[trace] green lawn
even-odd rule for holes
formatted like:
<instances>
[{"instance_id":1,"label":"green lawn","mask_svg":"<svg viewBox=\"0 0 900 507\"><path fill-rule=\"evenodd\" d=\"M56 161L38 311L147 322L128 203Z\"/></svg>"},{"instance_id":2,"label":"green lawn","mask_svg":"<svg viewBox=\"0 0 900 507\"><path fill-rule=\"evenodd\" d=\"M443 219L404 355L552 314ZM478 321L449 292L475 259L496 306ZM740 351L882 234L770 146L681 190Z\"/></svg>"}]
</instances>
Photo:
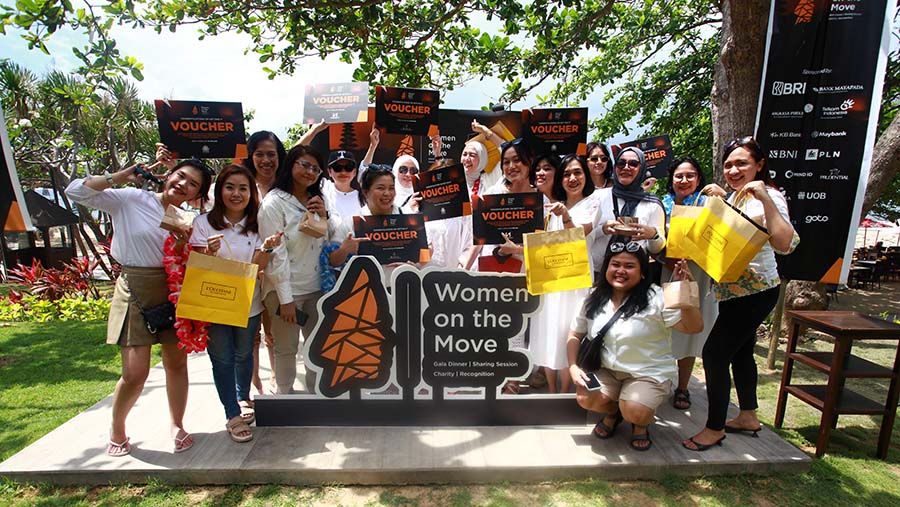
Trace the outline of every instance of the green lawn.
<instances>
[{"instance_id":1,"label":"green lawn","mask_svg":"<svg viewBox=\"0 0 900 507\"><path fill-rule=\"evenodd\" d=\"M829 454L814 461L810 472L800 475L717 477L687 479L674 476L658 481L615 482L596 480L523 484L498 484L455 486L349 487L331 485L319 487L258 486L204 487L178 487L155 482L141 486L61 488L0 482L0 506L273 506L323 505L366 506L508 506L531 505L587 506L691 506L794 505L890 507L900 506L900 428L895 427L888 461L874 459L880 417L845 416L840 419L839 430L833 433ZM0 457L4 459L110 393L121 368L116 348L103 345L105 323L51 323L41 324L14 324L0 329ZM791 398L782 437L811 454L820 413ZM770 426L781 372L761 372L759 389L762 420ZM856 347L855 354L889 365L896 350L883 343ZM848 385L875 398L885 395L884 381L855 382ZM795 378L820 382L822 377L799 365L795 370ZM831 347L826 341L810 341L803 346L824 350ZM756 349L760 363L765 362L765 348Z\"/></svg>"}]
</instances>

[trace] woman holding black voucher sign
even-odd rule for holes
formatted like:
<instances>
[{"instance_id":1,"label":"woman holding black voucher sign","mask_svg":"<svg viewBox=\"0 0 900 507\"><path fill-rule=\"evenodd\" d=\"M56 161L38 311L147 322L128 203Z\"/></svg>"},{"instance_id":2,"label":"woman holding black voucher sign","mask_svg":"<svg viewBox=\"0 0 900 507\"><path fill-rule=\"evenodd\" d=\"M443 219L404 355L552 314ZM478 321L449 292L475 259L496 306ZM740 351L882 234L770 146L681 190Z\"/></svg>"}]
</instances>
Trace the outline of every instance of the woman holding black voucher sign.
<instances>
[{"instance_id":1,"label":"woman holding black voucher sign","mask_svg":"<svg viewBox=\"0 0 900 507\"><path fill-rule=\"evenodd\" d=\"M785 255L793 251L800 240L791 224L786 199L769 178L764 151L754 138L748 136L728 142L723 153L724 174L728 186L735 191L729 195L715 183L702 188L704 193L726 199L749 217L762 222L770 234L769 240L751 261L745 271L736 282L715 284L714 292L719 302L719 314L703 348L703 363L706 379L709 409L706 425L702 431L682 443L689 450L704 451L723 442L726 433L745 433L756 437L761 425L757 417L757 369L754 357L757 329L777 303L780 281L774 254ZM740 411L738 417L726 422L731 384L729 364L732 370Z\"/></svg>"},{"instance_id":2,"label":"woman holding black voucher sign","mask_svg":"<svg viewBox=\"0 0 900 507\"><path fill-rule=\"evenodd\" d=\"M309 146L297 145L288 152L276 175L274 186L263 201L258 214L260 236L267 237L284 232L282 245L276 248L265 271L264 304L271 320L274 337L276 383L278 394L291 394L296 377L296 359L301 329L305 339L310 336L318 320L317 301L322 295L320 257L327 242L335 242L341 244L337 249L327 254L327 260L333 267L343 264L349 255L357 251L358 242L344 225L331 205L324 200L321 193L323 159L319 153ZM306 389L312 392L314 376L307 370Z\"/></svg>"},{"instance_id":3,"label":"woman holding black voucher sign","mask_svg":"<svg viewBox=\"0 0 900 507\"><path fill-rule=\"evenodd\" d=\"M130 167L117 172L73 180L65 191L74 202L110 213L115 231L110 253L122 266L122 272L116 283L108 320L107 343L119 344L122 361L122 375L117 383L113 397L112 418L107 454L116 458L131 453L131 446L125 425L127 416L141 394L151 364L151 345L161 343L171 420L170 429L176 453L185 451L193 445L193 437L182 427L188 394L187 355L178 346L178 339L174 327L154 332L149 329L144 317L144 311L167 303L170 295L163 259L163 248L170 234L159 226L169 205L180 207L185 201L200 198L203 202L212 182L212 171L199 160L191 159L177 164L168 172L160 192L155 193L131 187L118 189L111 188L125 183L144 184L144 173L137 172L138 167ZM190 232L175 233L175 248L180 250L188 240Z\"/></svg>"}]
</instances>

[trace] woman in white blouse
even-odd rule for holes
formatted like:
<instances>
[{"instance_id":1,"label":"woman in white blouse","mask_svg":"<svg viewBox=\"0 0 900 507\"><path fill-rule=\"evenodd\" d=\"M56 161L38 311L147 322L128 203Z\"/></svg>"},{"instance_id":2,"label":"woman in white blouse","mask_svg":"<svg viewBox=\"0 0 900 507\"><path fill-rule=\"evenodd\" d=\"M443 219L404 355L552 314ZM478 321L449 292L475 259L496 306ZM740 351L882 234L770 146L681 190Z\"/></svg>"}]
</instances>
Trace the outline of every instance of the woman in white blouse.
<instances>
[{"instance_id":1,"label":"woman in white blouse","mask_svg":"<svg viewBox=\"0 0 900 507\"><path fill-rule=\"evenodd\" d=\"M306 339L310 336L318 320L317 302L322 295L320 257L323 247L330 242L340 243L340 247L327 255L331 266L340 266L351 253L356 253L358 243L341 220L333 206L322 197L323 158L314 148L304 145L297 145L290 150L276 175L274 185L261 204L258 216L260 236L267 237L280 233L284 233L282 245L275 249L265 273L264 286L264 304L271 320L274 335L275 371L278 394L291 394L296 377L300 329ZM325 221L327 231L323 237L316 237L300 230L301 222L309 212L311 221ZM306 389L314 392L312 372L307 368Z\"/></svg>"},{"instance_id":2,"label":"woman in white blouse","mask_svg":"<svg viewBox=\"0 0 900 507\"><path fill-rule=\"evenodd\" d=\"M169 294L166 274L163 265L163 246L169 232L159 227L168 206L180 207L184 202L199 198L204 201L212 181L212 171L199 160L191 159L178 164L167 174L161 191L155 193L132 187L113 189L117 185L132 183L141 185L145 182L132 166L111 174L77 179L71 182L65 192L76 203L105 211L110 214L115 232L112 239L111 256L122 265L122 272L116 283L108 321L107 343L119 344L122 358L122 374L113 393L112 420L107 454L115 457L129 455L131 446L125 425L127 416L140 395L149 372L152 345L160 342L171 418L170 422L175 452L182 452L193 446L193 438L184 428L183 422L188 392L187 356L178 346L178 339L173 328L151 333L142 315L142 308L150 308L168 302ZM173 233L182 246L189 237L187 232Z\"/></svg>"},{"instance_id":3,"label":"woman in white blouse","mask_svg":"<svg viewBox=\"0 0 900 507\"><path fill-rule=\"evenodd\" d=\"M570 374L576 386L577 403L585 409L601 413L592 435L601 439L609 439L622 419L632 423L631 447L639 451L646 451L652 446L647 426L652 423L656 408L668 398L677 374L676 362L671 349L671 328L688 333L699 332L703 326L701 314L697 308L674 310L664 309L662 290L647 278L649 262L647 253L639 243L615 241L610 244L599 276L579 315L573 321L567 344L567 352ZM577 364L580 341L586 336L593 340L601 340L601 368L596 371L587 371ZM676 268L676 279L690 279L690 272L682 260Z\"/></svg>"}]
</instances>

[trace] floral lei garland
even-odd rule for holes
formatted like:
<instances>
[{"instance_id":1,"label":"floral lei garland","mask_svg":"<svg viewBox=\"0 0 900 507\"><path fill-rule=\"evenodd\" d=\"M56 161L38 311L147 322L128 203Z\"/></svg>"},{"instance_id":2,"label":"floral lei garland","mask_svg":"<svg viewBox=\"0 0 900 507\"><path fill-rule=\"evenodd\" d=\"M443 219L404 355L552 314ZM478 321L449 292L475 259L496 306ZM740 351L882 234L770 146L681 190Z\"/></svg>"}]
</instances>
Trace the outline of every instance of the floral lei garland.
<instances>
[{"instance_id":1,"label":"floral lei garland","mask_svg":"<svg viewBox=\"0 0 900 507\"><path fill-rule=\"evenodd\" d=\"M175 238L170 235L165 241L163 249L164 257L163 261L166 273L169 292L169 301L177 306L186 269L185 265L191 248L185 243L180 250L176 250ZM177 317L174 326L179 340L178 347L182 349L187 353L204 351L207 347L207 343L209 338L207 329L210 323Z\"/></svg>"}]
</instances>

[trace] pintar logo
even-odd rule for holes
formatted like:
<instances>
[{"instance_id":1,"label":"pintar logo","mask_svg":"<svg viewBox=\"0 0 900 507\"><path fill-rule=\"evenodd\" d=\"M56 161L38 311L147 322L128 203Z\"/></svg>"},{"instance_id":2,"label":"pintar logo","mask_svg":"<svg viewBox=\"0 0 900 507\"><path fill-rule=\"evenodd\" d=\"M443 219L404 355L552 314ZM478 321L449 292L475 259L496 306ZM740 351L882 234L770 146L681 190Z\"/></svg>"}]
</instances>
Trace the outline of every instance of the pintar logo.
<instances>
[{"instance_id":1,"label":"pintar logo","mask_svg":"<svg viewBox=\"0 0 900 507\"><path fill-rule=\"evenodd\" d=\"M795 25L810 23L818 6L816 0L780 0L778 6L778 11L781 16L795 16Z\"/></svg>"},{"instance_id":2,"label":"pintar logo","mask_svg":"<svg viewBox=\"0 0 900 507\"><path fill-rule=\"evenodd\" d=\"M393 329L388 299L378 266L369 259L363 259L368 262L354 262L349 265L337 291L327 296L321 304L323 318L313 334L309 352L311 361L322 368L322 374L319 378L319 392L328 397L335 397L354 389L374 389L382 386L388 381L392 360L392 352L397 340Z\"/></svg>"}]
</instances>

